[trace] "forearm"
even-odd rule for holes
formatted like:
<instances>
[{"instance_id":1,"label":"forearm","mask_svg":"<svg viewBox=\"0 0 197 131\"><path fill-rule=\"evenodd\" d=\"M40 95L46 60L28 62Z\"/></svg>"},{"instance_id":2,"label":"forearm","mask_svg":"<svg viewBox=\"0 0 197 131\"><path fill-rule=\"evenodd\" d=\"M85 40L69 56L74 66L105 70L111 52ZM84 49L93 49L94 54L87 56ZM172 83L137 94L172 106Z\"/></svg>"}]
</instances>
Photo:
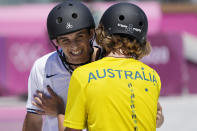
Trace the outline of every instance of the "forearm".
<instances>
[{"instance_id":1,"label":"forearm","mask_svg":"<svg viewBox=\"0 0 197 131\"><path fill-rule=\"evenodd\" d=\"M58 120L58 125L59 131L83 131L79 129L73 129L64 127L63 125L64 119L64 115L62 114L60 114L57 116Z\"/></svg>"},{"instance_id":2,"label":"forearm","mask_svg":"<svg viewBox=\"0 0 197 131\"><path fill-rule=\"evenodd\" d=\"M65 127L63 125L64 119L64 115L62 114L60 114L57 116L58 120L58 125L59 131L64 131L65 129Z\"/></svg>"},{"instance_id":3,"label":"forearm","mask_svg":"<svg viewBox=\"0 0 197 131\"><path fill-rule=\"evenodd\" d=\"M42 129L42 116L36 114L28 113L27 113L23 124L23 128L22 131L41 131Z\"/></svg>"},{"instance_id":4,"label":"forearm","mask_svg":"<svg viewBox=\"0 0 197 131\"><path fill-rule=\"evenodd\" d=\"M60 114L57 116L58 120L58 125L59 131L83 131L81 129L77 129L67 128L63 126L64 119L64 115L62 114Z\"/></svg>"},{"instance_id":5,"label":"forearm","mask_svg":"<svg viewBox=\"0 0 197 131\"><path fill-rule=\"evenodd\" d=\"M66 128L65 131L83 131L80 129L78 129Z\"/></svg>"}]
</instances>

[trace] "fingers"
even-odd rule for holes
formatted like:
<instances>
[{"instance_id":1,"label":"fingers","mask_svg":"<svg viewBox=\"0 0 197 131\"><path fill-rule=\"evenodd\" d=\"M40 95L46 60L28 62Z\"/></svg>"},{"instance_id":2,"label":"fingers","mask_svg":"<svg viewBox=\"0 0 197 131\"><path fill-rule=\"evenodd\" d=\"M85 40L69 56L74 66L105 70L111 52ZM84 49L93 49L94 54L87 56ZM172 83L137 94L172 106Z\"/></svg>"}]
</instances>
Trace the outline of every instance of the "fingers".
<instances>
[{"instance_id":1,"label":"fingers","mask_svg":"<svg viewBox=\"0 0 197 131\"><path fill-rule=\"evenodd\" d=\"M159 120L161 118L162 114L161 110L160 112L159 110L157 113L157 120Z\"/></svg>"},{"instance_id":2,"label":"fingers","mask_svg":"<svg viewBox=\"0 0 197 131\"><path fill-rule=\"evenodd\" d=\"M159 119L161 117L162 113L162 108L159 102L158 101L157 108L157 119Z\"/></svg>"},{"instance_id":3,"label":"fingers","mask_svg":"<svg viewBox=\"0 0 197 131\"><path fill-rule=\"evenodd\" d=\"M34 97L35 102L40 105L42 105L42 100L38 97Z\"/></svg>"},{"instance_id":4,"label":"fingers","mask_svg":"<svg viewBox=\"0 0 197 131\"><path fill-rule=\"evenodd\" d=\"M42 91L36 90L36 93L42 95L44 93Z\"/></svg>"},{"instance_id":5,"label":"fingers","mask_svg":"<svg viewBox=\"0 0 197 131\"><path fill-rule=\"evenodd\" d=\"M37 90L36 93L37 97L39 97L41 99L43 97L43 93Z\"/></svg>"},{"instance_id":6,"label":"fingers","mask_svg":"<svg viewBox=\"0 0 197 131\"><path fill-rule=\"evenodd\" d=\"M159 102L158 102L157 106L157 110L161 110L162 113L162 108Z\"/></svg>"},{"instance_id":7,"label":"fingers","mask_svg":"<svg viewBox=\"0 0 197 131\"><path fill-rule=\"evenodd\" d=\"M36 96L34 96L34 98L37 97L39 98L39 102L40 100L42 104L45 104L46 103L47 95L42 92L38 90L36 92Z\"/></svg>"},{"instance_id":8,"label":"fingers","mask_svg":"<svg viewBox=\"0 0 197 131\"><path fill-rule=\"evenodd\" d=\"M55 96L56 98L57 95L52 89L49 85L47 85L47 89L51 96Z\"/></svg>"},{"instance_id":9,"label":"fingers","mask_svg":"<svg viewBox=\"0 0 197 131\"><path fill-rule=\"evenodd\" d=\"M42 105L33 101L32 100L32 104L37 107L41 109L42 109Z\"/></svg>"},{"instance_id":10,"label":"fingers","mask_svg":"<svg viewBox=\"0 0 197 131\"><path fill-rule=\"evenodd\" d=\"M43 108L45 104L46 103L44 97L43 99L43 94L41 93L38 94L37 92L37 96L34 96L34 101L32 101L32 104L37 107L41 109L43 109Z\"/></svg>"},{"instance_id":11,"label":"fingers","mask_svg":"<svg viewBox=\"0 0 197 131\"><path fill-rule=\"evenodd\" d=\"M158 103L157 108L157 112L156 123L156 127L159 128L161 127L164 121L164 117L162 112L162 108L159 102Z\"/></svg>"},{"instance_id":12,"label":"fingers","mask_svg":"<svg viewBox=\"0 0 197 131\"><path fill-rule=\"evenodd\" d=\"M160 128L164 122L164 117L161 113L161 115L157 115L156 126L158 128Z\"/></svg>"},{"instance_id":13,"label":"fingers","mask_svg":"<svg viewBox=\"0 0 197 131\"><path fill-rule=\"evenodd\" d=\"M159 108L158 106L157 113L157 117L160 117L162 114L162 108L161 107Z\"/></svg>"}]
</instances>

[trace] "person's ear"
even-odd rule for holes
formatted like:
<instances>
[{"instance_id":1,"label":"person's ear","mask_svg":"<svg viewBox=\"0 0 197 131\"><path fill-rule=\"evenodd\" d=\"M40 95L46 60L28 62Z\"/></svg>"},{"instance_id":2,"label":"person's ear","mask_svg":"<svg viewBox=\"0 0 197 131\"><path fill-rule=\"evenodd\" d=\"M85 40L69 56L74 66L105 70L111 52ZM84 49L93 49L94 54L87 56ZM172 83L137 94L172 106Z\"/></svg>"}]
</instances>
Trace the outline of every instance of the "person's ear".
<instances>
[{"instance_id":1,"label":"person's ear","mask_svg":"<svg viewBox=\"0 0 197 131\"><path fill-rule=\"evenodd\" d=\"M54 39L54 42L55 46L59 46L59 42L57 38L55 41Z\"/></svg>"},{"instance_id":2,"label":"person's ear","mask_svg":"<svg viewBox=\"0 0 197 131\"><path fill-rule=\"evenodd\" d=\"M94 37L95 33L95 29L90 29L90 38Z\"/></svg>"}]
</instances>

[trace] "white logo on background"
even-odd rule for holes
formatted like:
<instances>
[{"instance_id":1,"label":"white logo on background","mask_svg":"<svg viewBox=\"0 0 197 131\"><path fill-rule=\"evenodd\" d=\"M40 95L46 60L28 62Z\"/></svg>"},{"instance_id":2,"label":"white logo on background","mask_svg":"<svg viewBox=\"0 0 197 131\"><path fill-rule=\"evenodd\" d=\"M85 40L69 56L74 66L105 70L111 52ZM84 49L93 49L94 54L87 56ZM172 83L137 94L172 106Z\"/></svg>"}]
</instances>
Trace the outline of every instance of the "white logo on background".
<instances>
[{"instance_id":1,"label":"white logo on background","mask_svg":"<svg viewBox=\"0 0 197 131\"><path fill-rule=\"evenodd\" d=\"M23 72L27 71L31 68L34 61L42 54L43 50L42 44L38 43L12 43L12 44L9 50L9 58L15 67L19 72Z\"/></svg>"},{"instance_id":2,"label":"white logo on background","mask_svg":"<svg viewBox=\"0 0 197 131\"><path fill-rule=\"evenodd\" d=\"M73 28L73 25L70 24L70 22L67 22L66 27L66 29L69 29Z\"/></svg>"}]
</instances>

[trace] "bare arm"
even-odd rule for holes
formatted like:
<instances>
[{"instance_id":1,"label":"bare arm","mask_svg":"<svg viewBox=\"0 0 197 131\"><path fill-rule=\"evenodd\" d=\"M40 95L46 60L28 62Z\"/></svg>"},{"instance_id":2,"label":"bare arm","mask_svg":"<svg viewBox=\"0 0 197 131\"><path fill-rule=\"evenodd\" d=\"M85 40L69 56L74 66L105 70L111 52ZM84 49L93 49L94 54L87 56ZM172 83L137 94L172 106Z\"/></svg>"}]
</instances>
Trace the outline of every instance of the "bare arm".
<instances>
[{"instance_id":1,"label":"bare arm","mask_svg":"<svg viewBox=\"0 0 197 131\"><path fill-rule=\"evenodd\" d=\"M81 130L77 129L67 128L63 126L64 119L64 115L63 114L59 114L58 117L58 125L59 131L83 131L80 129Z\"/></svg>"},{"instance_id":2,"label":"bare arm","mask_svg":"<svg viewBox=\"0 0 197 131\"><path fill-rule=\"evenodd\" d=\"M67 128L66 127L65 131L83 131L81 130L75 129Z\"/></svg>"},{"instance_id":3,"label":"bare arm","mask_svg":"<svg viewBox=\"0 0 197 131\"><path fill-rule=\"evenodd\" d=\"M60 114L57 116L58 120L58 125L59 131L64 131L66 129L63 125L64 119L64 115L62 114Z\"/></svg>"},{"instance_id":4,"label":"bare arm","mask_svg":"<svg viewBox=\"0 0 197 131\"><path fill-rule=\"evenodd\" d=\"M42 116L37 114L29 113L27 113L23 124L23 128L22 131L41 131L42 129Z\"/></svg>"}]
</instances>

